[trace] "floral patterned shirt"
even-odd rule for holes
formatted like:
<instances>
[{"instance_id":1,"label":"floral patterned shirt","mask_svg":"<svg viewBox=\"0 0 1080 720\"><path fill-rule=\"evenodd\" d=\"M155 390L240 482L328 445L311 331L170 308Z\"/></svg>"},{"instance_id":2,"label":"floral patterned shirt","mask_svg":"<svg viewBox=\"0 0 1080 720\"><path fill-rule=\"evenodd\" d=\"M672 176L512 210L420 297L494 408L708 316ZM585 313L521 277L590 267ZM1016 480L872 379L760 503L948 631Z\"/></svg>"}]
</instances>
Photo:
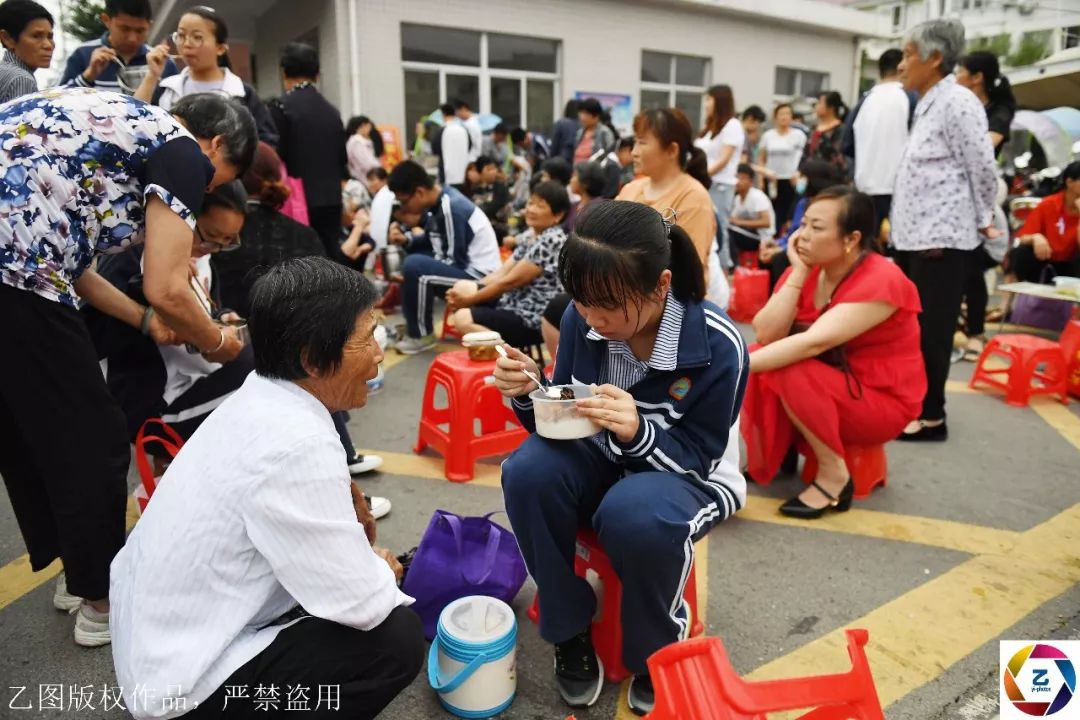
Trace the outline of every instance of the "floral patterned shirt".
<instances>
[{"instance_id":1,"label":"floral patterned shirt","mask_svg":"<svg viewBox=\"0 0 1080 720\"><path fill-rule=\"evenodd\" d=\"M979 230L992 224L997 192L997 180L993 150L989 141L986 111L974 93L957 83L954 75L949 75L932 87L916 106L912 128L897 173L890 216L892 245L899 251L919 251L937 249L973 250L983 242Z\"/></svg>"},{"instance_id":2,"label":"floral patterned shirt","mask_svg":"<svg viewBox=\"0 0 1080 720\"><path fill-rule=\"evenodd\" d=\"M510 290L499 298L497 308L514 312L531 328L539 329L543 312L551 300L563 290L558 274L559 256L567 238L565 231L560 225L555 225L542 232L539 236L530 228L517 237L518 242L511 257L515 261L527 261L541 268L542 273L529 284Z\"/></svg>"},{"instance_id":3,"label":"floral patterned shirt","mask_svg":"<svg viewBox=\"0 0 1080 720\"><path fill-rule=\"evenodd\" d=\"M79 306L73 283L90 266L96 254L118 252L143 241L146 199L155 194L194 229L194 210L198 209L214 170L189 132L167 111L123 95L84 88L45 91L0 106L0 282L73 307Z\"/></svg>"}]
</instances>

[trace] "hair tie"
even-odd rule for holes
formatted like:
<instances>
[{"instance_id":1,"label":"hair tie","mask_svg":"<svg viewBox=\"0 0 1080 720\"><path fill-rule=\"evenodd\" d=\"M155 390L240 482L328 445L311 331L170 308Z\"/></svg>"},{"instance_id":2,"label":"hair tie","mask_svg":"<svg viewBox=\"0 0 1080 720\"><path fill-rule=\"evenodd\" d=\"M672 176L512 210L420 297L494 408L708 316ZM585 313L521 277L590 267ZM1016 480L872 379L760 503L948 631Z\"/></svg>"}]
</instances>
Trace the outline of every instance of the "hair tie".
<instances>
[{"instance_id":1,"label":"hair tie","mask_svg":"<svg viewBox=\"0 0 1080 720\"><path fill-rule=\"evenodd\" d=\"M675 209L668 207L662 214L662 221L665 227L665 233L667 237L670 237L671 228L677 222L677 212Z\"/></svg>"},{"instance_id":2,"label":"hair tie","mask_svg":"<svg viewBox=\"0 0 1080 720\"><path fill-rule=\"evenodd\" d=\"M1001 75L999 75L995 78L994 83L993 82L994 87L998 87L1001 85L1002 79Z\"/></svg>"},{"instance_id":3,"label":"hair tie","mask_svg":"<svg viewBox=\"0 0 1080 720\"><path fill-rule=\"evenodd\" d=\"M688 150L685 154L685 162L688 163L690 162L692 155L692 151Z\"/></svg>"}]
</instances>

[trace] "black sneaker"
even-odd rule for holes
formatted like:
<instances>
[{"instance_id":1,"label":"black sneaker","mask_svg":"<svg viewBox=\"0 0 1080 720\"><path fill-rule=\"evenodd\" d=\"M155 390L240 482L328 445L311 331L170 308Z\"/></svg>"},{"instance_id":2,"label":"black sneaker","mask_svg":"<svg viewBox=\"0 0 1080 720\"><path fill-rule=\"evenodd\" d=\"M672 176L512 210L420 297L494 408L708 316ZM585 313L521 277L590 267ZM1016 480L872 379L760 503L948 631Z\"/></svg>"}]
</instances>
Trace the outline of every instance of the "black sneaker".
<instances>
[{"instance_id":1,"label":"black sneaker","mask_svg":"<svg viewBox=\"0 0 1080 720\"><path fill-rule=\"evenodd\" d=\"M630 709L635 715L643 716L653 711L655 703L655 695L650 675L636 675L631 682L628 693L628 704Z\"/></svg>"},{"instance_id":2,"label":"black sneaker","mask_svg":"<svg viewBox=\"0 0 1080 720\"><path fill-rule=\"evenodd\" d=\"M559 693L567 704L573 708L586 708L592 706L597 700L603 687L603 665L596 654L592 643L589 629L569 640L555 645L555 674Z\"/></svg>"}]
</instances>

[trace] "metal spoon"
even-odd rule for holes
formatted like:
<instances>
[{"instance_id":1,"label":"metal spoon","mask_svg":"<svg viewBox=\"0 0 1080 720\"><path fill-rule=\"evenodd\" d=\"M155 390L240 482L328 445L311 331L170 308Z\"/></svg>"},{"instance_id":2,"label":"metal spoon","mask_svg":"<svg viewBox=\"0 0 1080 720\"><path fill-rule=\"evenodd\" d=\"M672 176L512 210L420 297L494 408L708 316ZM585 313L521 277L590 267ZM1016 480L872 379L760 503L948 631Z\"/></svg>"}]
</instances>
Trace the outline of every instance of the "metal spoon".
<instances>
[{"instance_id":1,"label":"metal spoon","mask_svg":"<svg viewBox=\"0 0 1080 720\"><path fill-rule=\"evenodd\" d=\"M538 385L538 388L543 388L547 386L547 382L543 382L528 370L524 369L521 371L530 379ZM495 345L496 349L499 354L506 359L510 359L508 354L502 345Z\"/></svg>"}]
</instances>

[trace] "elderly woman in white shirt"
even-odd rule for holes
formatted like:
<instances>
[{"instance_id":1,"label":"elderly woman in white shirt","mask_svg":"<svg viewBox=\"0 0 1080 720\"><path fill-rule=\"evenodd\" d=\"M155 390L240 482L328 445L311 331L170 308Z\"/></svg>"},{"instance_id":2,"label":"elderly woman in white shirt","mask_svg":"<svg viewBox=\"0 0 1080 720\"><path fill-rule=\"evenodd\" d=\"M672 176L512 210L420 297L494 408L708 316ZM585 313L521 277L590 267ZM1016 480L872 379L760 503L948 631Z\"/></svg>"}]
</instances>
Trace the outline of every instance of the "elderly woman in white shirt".
<instances>
[{"instance_id":1,"label":"elderly woman in white shirt","mask_svg":"<svg viewBox=\"0 0 1080 720\"><path fill-rule=\"evenodd\" d=\"M974 93L958 84L953 71L965 47L964 28L957 20L938 19L919 24L906 35L899 71L904 87L920 95L907 145L897 172L891 212L891 242L897 251L898 262L919 290L923 311L920 316L921 340L928 387L919 419L911 423L898 439L912 441L946 441L945 393L956 322L960 311L967 268L982 241L998 237L999 232L992 227L998 186L993 151L988 135L986 111Z\"/></svg>"},{"instance_id":2,"label":"elderly woman in white shirt","mask_svg":"<svg viewBox=\"0 0 1080 720\"><path fill-rule=\"evenodd\" d=\"M322 257L290 258L272 269L253 286L249 319L256 369L244 384L201 425L167 471L140 522L113 563L111 579L113 659L128 709L139 720L151 717L249 717L252 713L254 688L276 686L280 703L302 691L313 708L318 697L337 706L342 717L374 718L419 673L425 648L420 620L407 606L413 601L397 589L402 569L389 551L372 546L376 530L360 491L352 482L330 413L362 407L383 354L374 337L376 290L362 275ZM238 698L235 687L250 689Z\"/></svg>"}]
</instances>

